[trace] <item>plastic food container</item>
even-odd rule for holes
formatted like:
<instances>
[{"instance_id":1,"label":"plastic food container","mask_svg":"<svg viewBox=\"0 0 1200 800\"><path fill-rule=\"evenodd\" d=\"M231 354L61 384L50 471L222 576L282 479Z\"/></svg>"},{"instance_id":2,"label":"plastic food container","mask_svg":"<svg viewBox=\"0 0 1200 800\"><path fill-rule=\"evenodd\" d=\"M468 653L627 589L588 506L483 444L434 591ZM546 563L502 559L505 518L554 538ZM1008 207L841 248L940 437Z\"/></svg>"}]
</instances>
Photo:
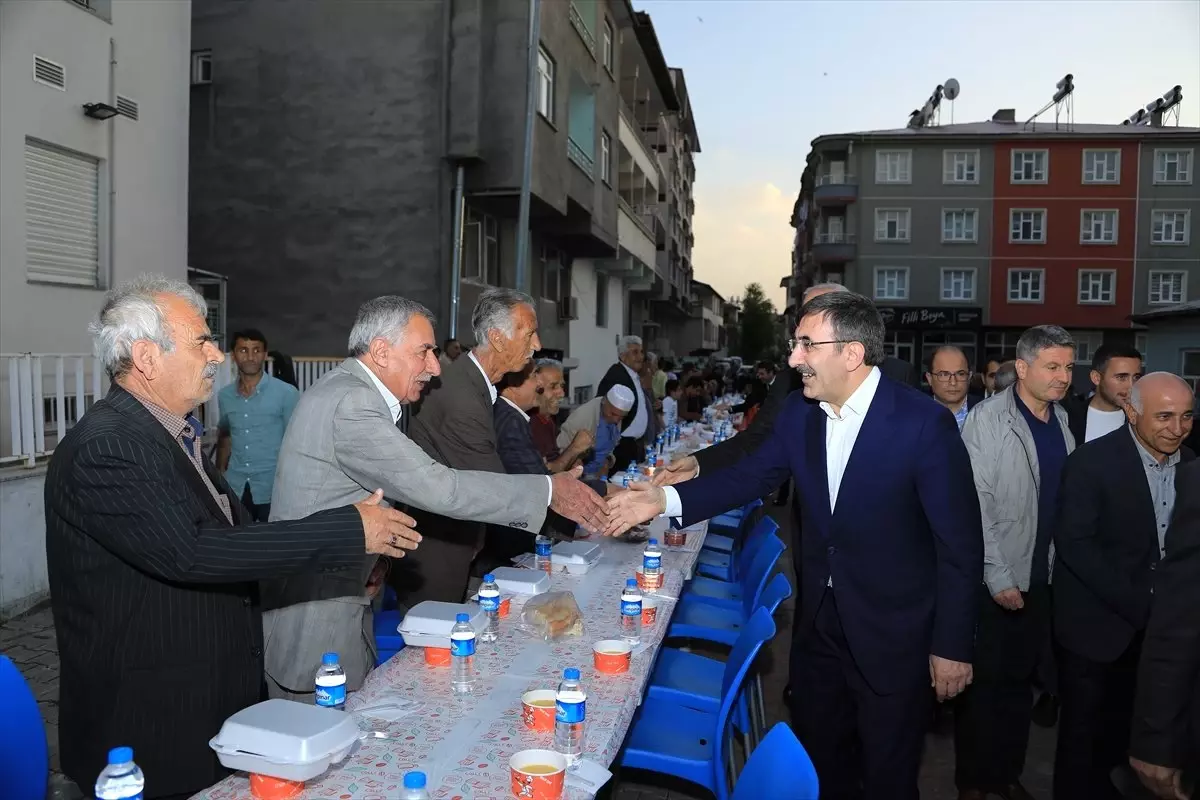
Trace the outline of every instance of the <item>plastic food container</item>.
<instances>
[{"instance_id":1,"label":"plastic food container","mask_svg":"<svg viewBox=\"0 0 1200 800\"><path fill-rule=\"evenodd\" d=\"M479 634L485 626L485 611L477 604L460 604L435 601L424 601L411 608L401 621L398 630L407 646L438 648L450 648L450 633L458 613L465 613L469 615L471 625Z\"/></svg>"},{"instance_id":2,"label":"plastic food container","mask_svg":"<svg viewBox=\"0 0 1200 800\"><path fill-rule=\"evenodd\" d=\"M321 775L332 764L342 761L359 740L359 730L355 716L339 711L282 699L271 699L246 708L227 719L216 736L208 743L226 768L293 781L306 781Z\"/></svg>"},{"instance_id":3,"label":"plastic food container","mask_svg":"<svg viewBox=\"0 0 1200 800\"><path fill-rule=\"evenodd\" d=\"M551 583L549 575L542 571L523 569L512 567L497 567L491 571L496 583L502 594L519 595L536 595L548 591Z\"/></svg>"},{"instance_id":4,"label":"plastic food container","mask_svg":"<svg viewBox=\"0 0 1200 800\"><path fill-rule=\"evenodd\" d=\"M554 566L564 566L570 575L582 575L587 573L590 569L600 558L602 550L598 544L588 542L568 541L555 544L552 550L551 561Z\"/></svg>"}]
</instances>

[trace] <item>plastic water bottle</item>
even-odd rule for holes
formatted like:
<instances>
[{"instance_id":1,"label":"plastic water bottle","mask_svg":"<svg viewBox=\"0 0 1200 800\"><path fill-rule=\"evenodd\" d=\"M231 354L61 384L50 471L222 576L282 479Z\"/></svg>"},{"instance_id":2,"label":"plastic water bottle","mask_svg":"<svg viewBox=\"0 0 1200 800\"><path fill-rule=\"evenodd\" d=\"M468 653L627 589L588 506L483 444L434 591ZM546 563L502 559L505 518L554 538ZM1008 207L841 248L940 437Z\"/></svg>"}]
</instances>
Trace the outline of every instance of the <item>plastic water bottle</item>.
<instances>
[{"instance_id":1,"label":"plastic water bottle","mask_svg":"<svg viewBox=\"0 0 1200 800\"><path fill-rule=\"evenodd\" d=\"M315 703L319 706L341 711L345 709L346 695L346 677L345 672L339 662L339 655L335 652L326 652L322 658L322 663L315 676Z\"/></svg>"},{"instance_id":2,"label":"plastic water bottle","mask_svg":"<svg viewBox=\"0 0 1200 800\"><path fill-rule=\"evenodd\" d=\"M476 635L468 614L459 612L456 616L456 622L451 631L451 647L452 667L451 671L452 691L456 694L468 694L474 689L475 675L474 663Z\"/></svg>"},{"instance_id":3,"label":"plastic water bottle","mask_svg":"<svg viewBox=\"0 0 1200 800\"><path fill-rule=\"evenodd\" d=\"M142 771L133 761L133 750L128 747L117 747L108 752L108 764L98 776L94 789L95 800L142 800L143 796L145 781Z\"/></svg>"},{"instance_id":4,"label":"plastic water bottle","mask_svg":"<svg viewBox=\"0 0 1200 800\"><path fill-rule=\"evenodd\" d=\"M566 668L556 693L556 722L554 740L554 749L564 755L569 765L577 762L582 755L584 742L586 715L586 694L580 682L580 672L578 668Z\"/></svg>"},{"instance_id":5,"label":"plastic water bottle","mask_svg":"<svg viewBox=\"0 0 1200 800\"><path fill-rule=\"evenodd\" d=\"M628 578L622 593L620 605L621 619L621 634L623 641L635 645L639 644L642 624L642 597L635 578Z\"/></svg>"},{"instance_id":6,"label":"plastic water bottle","mask_svg":"<svg viewBox=\"0 0 1200 800\"><path fill-rule=\"evenodd\" d=\"M646 588L651 591L658 588L661 584L661 552L656 538L650 538L643 553L643 566L642 570L645 581Z\"/></svg>"},{"instance_id":7,"label":"plastic water bottle","mask_svg":"<svg viewBox=\"0 0 1200 800\"><path fill-rule=\"evenodd\" d=\"M418 771L410 771L404 775L403 782L403 792L400 796L400 800L430 800L430 795L426 788L427 781L425 773Z\"/></svg>"},{"instance_id":8,"label":"plastic water bottle","mask_svg":"<svg viewBox=\"0 0 1200 800\"><path fill-rule=\"evenodd\" d=\"M536 569L548 572L552 570L552 541L549 537L542 534L537 534L535 541L535 567Z\"/></svg>"},{"instance_id":9,"label":"plastic water bottle","mask_svg":"<svg viewBox=\"0 0 1200 800\"><path fill-rule=\"evenodd\" d=\"M493 642L498 639L499 625L500 592L492 573L488 573L483 576L483 581L478 592L479 603L486 615L486 623L484 629L479 635L479 640L485 642Z\"/></svg>"}]
</instances>

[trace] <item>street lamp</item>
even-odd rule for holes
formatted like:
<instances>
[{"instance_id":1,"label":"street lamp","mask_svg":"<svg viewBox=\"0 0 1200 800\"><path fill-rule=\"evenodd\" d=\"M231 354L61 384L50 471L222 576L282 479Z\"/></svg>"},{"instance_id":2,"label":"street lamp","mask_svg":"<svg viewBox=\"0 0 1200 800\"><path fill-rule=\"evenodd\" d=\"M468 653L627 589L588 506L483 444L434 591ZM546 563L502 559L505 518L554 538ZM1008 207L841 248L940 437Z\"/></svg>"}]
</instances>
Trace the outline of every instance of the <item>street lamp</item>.
<instances>
[{"instance_id":1,"label":"street lamp","mask_svg":"<svg viewBox=\"0 0 1200 800\"><path fill-rule=\"evenodd\" d=\"M112 106L105 103L89 103L83 105L84 113L87 117L101 121L110 119L119 113L117 109Z\"/></svg>"}]
</instances>

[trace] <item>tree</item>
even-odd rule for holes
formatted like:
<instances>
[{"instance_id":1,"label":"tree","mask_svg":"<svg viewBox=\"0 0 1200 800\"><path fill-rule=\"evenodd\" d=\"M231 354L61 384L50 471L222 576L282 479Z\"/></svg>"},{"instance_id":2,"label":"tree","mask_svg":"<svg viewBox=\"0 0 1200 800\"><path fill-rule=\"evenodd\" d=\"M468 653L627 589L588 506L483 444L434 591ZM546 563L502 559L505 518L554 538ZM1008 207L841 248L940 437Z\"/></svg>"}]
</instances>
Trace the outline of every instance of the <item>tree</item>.
<instances>
[{"instance_id":1,"label":"tree","mask_svg":"<svg viewBox=\"0 0 1200 800\"><path fill-rule=\"evenodd\" d=\"M760 360L778 349L777 324L777 315L772 302L768 299L759 283L751 283L746 287L742 303L740 342L741 355L746 364Z\"/></svg>"}]
</instances>

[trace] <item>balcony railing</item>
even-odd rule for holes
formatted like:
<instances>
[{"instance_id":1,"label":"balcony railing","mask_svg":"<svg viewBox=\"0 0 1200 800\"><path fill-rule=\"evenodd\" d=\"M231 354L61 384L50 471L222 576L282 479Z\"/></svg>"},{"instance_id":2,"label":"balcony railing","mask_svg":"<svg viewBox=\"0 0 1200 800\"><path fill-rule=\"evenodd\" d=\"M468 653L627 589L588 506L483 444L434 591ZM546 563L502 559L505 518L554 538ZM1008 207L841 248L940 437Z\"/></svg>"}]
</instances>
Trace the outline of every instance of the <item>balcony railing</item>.
<instances>
[{"instance_id":1,"label":"balcony railing","mask_svg":"<svg viewBox=\"0 0 1200 800\"><path fill-rule=\"evenodd\" d=\"M653 243L655 240L655 234L651 224L640 214L636 211L633 206L618 194L617 200L619 206L627 215L646 235Z\"/></svg>"},{"instance_id":2,"label":"balcony railing","mask_svg":"<svg viewBox=\"0 0 1200 800\"><path fill-rule=\"evenodd\" d=\"M851 174L836 175L832 173L818 176L816 182L816 186L837 185L857 185L857 177Z\"/></svg>"},{"instance_id":3,"label":"balcony railing","mask_svg":"<svg viewBox=\"0 0 1200 800\"><path fill-rule=\"evenodd\" d=\"M827 232L823 233L819 233L814 236L814 244L852 244L856 243L856 235L851 233L833 232L834 233Z\"/></svg>"},{"instance_id":4,"label":"balcony railing","mask_svg":"<svg viewBox=\"0 0 1200 800\"><path fill-rule=\"evenodd\" d=\"M567 148L568 158L574 163L590 177L594 176L594 159L588 154L572 139L568 135Z\"/></svg>"},{"instance_id":5,"label":"balcony railing","mask_svg":"<svg viewBox=\"0 0 1200 800\"><path fill-rule=\"evenodd\" d=\"M6 429L0 429L0 465L23 463L32 468L39 458L50 456L58 443L91 406L107 393L110 383L98 360L91 354L26 354L0 354L0 383L7 383L0 391L0 422L7 420ZM217 392L235 379L234 363L228 354L214 379L213 396L198 410L197 415L209 433L208 439L215 440L219 415ZM315 383L327 372L343 362L343 358L297 357L292 360L298 387L302 391ZM267 371L273 373L275 364L268 359Z\"/></svg>"},{"instance_id":6,"label":"balcony railing","mask_svg":"<svg viewBox=\"0 0 1200 800\"><path fill-rule=\"evenodd\" d=\"M588 28L574 2L570 2L569 18L572 25L583 40L586 45L593 56L595 56L596 48L595 37Z\"/></svg>"}]
</instances>

